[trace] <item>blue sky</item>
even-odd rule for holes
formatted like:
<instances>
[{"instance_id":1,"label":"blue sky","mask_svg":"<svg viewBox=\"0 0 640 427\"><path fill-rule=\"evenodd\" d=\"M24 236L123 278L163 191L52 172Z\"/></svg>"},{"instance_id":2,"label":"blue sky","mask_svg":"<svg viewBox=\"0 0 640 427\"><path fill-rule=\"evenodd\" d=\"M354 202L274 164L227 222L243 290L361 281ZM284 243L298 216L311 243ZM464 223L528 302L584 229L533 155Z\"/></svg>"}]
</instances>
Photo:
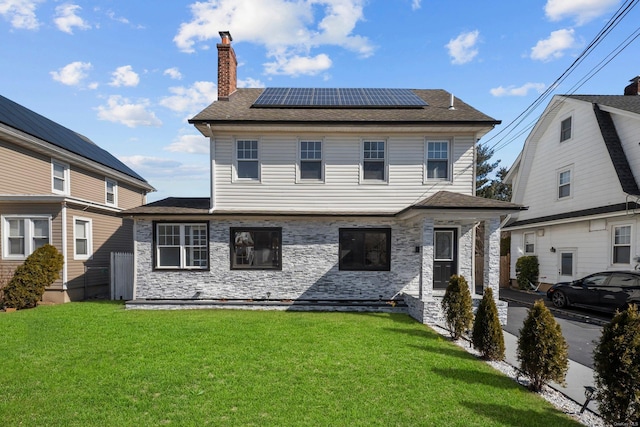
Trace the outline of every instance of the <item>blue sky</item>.
<instances>
[{"instance_id":1,"label":"blue sky","mask_svg":"<svg viewBox=\"0 0 640 427\"><path fill-rule=\"evenodd\" d=\"M372 87L445 89L488 115L504 122L479 142L495 147L494 160L501 159L501 166L511 166L528 135L527 126L534 122L547 102L509 127L545 90L552 88L551 93L620 94L631 78L640 74L638 61L640 8L634 8L636 1L616 0L495 0L489 3L475 0L241 0L184 1L78 0L0 0L0 94L92 139L144 176L158 191L149 195L149 202L166 197L209 196L208 142L186 121L217 98L217 55L218 31L230 30L239 63L237 84L241 87ZM558 86L551 86L579 56L616 13L624 5L631 5L628 13L581 63Z\"/></svg>"}]
</instances>

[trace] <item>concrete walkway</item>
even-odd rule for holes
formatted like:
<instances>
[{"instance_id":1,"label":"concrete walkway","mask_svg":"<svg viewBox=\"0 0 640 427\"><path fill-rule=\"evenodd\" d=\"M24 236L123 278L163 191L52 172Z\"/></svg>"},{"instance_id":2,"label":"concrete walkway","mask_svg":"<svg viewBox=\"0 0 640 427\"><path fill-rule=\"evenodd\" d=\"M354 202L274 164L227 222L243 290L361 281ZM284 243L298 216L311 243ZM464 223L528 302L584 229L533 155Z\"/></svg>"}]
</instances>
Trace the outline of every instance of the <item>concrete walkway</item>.
<instances>
[{"instance_id":1,"label":"concrete walkway","mask_svg":"<svg viewBox=\"0 0 640 427\"><path fill-rule=\"evenodd\" d=\"M569 359L569 368L565 379L566 385L564 386L552 382L550 386L582 405L586 399L584 386L591 386L595 387L594 380L593 370L588 367ZM526 292L509 289L500 289L500 299L511 302L532 306L534 301L545 297ZM515 367L519 367L520 364L517 358L517 336L504 331L504 337L506 350L505 355L505 361ZM598 414L597 403L592 400L586 408Z\"/></svg>"}]
</instances>

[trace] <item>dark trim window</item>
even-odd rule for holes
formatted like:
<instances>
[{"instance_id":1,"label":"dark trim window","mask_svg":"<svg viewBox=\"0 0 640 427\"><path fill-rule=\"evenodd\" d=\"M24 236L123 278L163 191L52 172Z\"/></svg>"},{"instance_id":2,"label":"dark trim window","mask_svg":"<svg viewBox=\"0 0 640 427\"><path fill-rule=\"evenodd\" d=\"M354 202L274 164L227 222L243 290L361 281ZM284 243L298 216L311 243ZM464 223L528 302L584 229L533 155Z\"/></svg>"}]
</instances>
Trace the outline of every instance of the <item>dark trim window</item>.
<instances>
[{"instance_id":1,"label":"dark trim window","mask_svg":"<svg viewBox=\"0 0 640 427\"><path fill-rule=\"evenodd\" d=\"M571 138L572 132L572 119L573 118L569 117L561 121L560 138L560 142L562 142Z\"/></svg>"},{"instance_id":2,"label":"dark trim window","mask_svg":"<svg viewBox=\"0 0 640 427\"><path fill-rule=\"evenodd\" d=\"M630 264L631 260L631 225L625 225L623 226L615 226L614 229L613 256L613 264Z\"/></svg>"},{"instance_id":3,"label":"dark trim window","mask_svg":"<svg viewBox=\"0 0 640 427\"><path fill-rule=\"evenodd\" d=\"M445 180L449 179L449 141L427 141L427 179L434 179Z\"/></svg>"},{"instance_id":4,"label":"dark trim window","mask_svg":"<svg viewBox=\"0 0 640 427\"><path fill-rule=\"evenodd\" d=\"M281 260L282 258L282 228L230 228L231 269L268 269L281 270L282 266Z\"/></svg>"},{"instance_id":5,"label":"dark trim window","mask_svg":"<svg viewBox=\"0 0 640 427\"><path fill-rule=\"evenodd\" d=\"M154 223L155 269L208 269L209 248L208 243L208 223Z\"/></svg>"},{"instance_id":6,"label":"dark trim window","mask_svg":"<svg viewBox=\"0 0 640 427\"><path fill-rule=\"evenodd\" d=\"M258 140L238 140L236 143L236 162L237 178L241 180L253 180L257 181L260 179L259 170L259 163Z\"/></svg>"},{"instance_id":7,"label":"dark trim window","mask_svg":"<svg viewBox=\"0 0 640 427\"><path fill-rule=\"evenodd\" d=\"M368 229L358 228L339 228L339 270L361 270L390 271L391 233L391 229L387 228L372 228Z\"/></svg>"},{"instance_id":8,"label":"dark trim window","mask_svg":"<svg viewBox=\"0 0 640 427\"><path fill-rule=\"evenodd\" d=\"M322 166L322 141L300 141L300 180L312 180L319 181L323 179Z\"/></svg>"},{"instance_id":9,"label":"dark trim window","mask_svg":"<svg viewBox=\"0 0 640 427\"><path fill-rule=\"evenodd\" d=\"M385 168L386 170L385 161L385 141L363 141L363 180L382 181L386 180Z\"/></svg>"}]
</instances>

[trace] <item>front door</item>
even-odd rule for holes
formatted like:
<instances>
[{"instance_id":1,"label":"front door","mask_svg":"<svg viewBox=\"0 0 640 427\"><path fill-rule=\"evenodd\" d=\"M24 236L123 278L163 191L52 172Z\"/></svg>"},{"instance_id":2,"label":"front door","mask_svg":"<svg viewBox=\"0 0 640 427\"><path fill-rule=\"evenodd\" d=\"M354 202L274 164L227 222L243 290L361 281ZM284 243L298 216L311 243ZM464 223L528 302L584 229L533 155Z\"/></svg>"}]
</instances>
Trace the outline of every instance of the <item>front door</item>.
<instances>
[{"instance_id":1,"label":"front door","mask_svg":"<svg viewBox=\"0 0 640 427\"><path fill-rule=\"evenodd\" d=\"M434 232L434 278L433 289L446 289L451 276L457 273L457 231L454 229L436 229Z\"/></svg>"},{"instance_id":2,"label":"front door","mask_svg":"<svg viewBox=\"0 0 640 427\"><path fill-rule=\"evenodd\" d=\"M576 253L575 249L564 249L560 248L562 249L558 249L558 282L569 282L575 280L575 263Z\"/></svg>"}]
</instances>

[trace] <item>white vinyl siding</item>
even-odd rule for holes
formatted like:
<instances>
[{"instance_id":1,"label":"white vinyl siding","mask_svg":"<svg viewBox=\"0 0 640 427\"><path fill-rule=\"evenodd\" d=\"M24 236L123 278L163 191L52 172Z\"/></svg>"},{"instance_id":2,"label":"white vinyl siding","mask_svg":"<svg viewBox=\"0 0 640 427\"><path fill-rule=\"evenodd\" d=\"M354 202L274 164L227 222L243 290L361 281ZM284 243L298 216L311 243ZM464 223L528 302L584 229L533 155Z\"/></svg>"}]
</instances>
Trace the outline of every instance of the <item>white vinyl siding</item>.
<instances>
[{"instance_id":1,"label":"white vinyl siding","mask_svg":"<svg viewBox=\"0 0 640 427\"><path fill-rule=\"evenodd\" d=\"M237 187L243 183L234 182L235 137L231 135L215 137L213 177L215 184L214 194L216 209L245 211L258 209L275 212L305 211L348 212L358 211L395 213L441 190L472 195L474 179L473 168L475 139L473 135L447 137L450 142L452 181L424 181L426 149L424 134L387 136L386 141L386 185L371 185L361 180L362 141L369 139L359 135L345 134L321 134L303 138L298 135L278 135L261 134L250 137L259 141L260 173L260 185L244 186L240 192ZM297 163L299 159L299 142L301 140L322 140L322 152L324 167L323 185L313 186L312 192L308 185L299 185L297 179ZM371 181L375 184L382 181Z\"/></svg>"},{"instance_id":2,"label":"white vinyl siding","mask_svg":"<svg viewBox=\"0 0 640 427\"><path fill-rule=\"evenodd\" d=\"M20 260L24 259L40 247L51 242L51 216L36 216L10 215L2 217L3 253L3 258Z\"/></svg>"}]
</instances>

